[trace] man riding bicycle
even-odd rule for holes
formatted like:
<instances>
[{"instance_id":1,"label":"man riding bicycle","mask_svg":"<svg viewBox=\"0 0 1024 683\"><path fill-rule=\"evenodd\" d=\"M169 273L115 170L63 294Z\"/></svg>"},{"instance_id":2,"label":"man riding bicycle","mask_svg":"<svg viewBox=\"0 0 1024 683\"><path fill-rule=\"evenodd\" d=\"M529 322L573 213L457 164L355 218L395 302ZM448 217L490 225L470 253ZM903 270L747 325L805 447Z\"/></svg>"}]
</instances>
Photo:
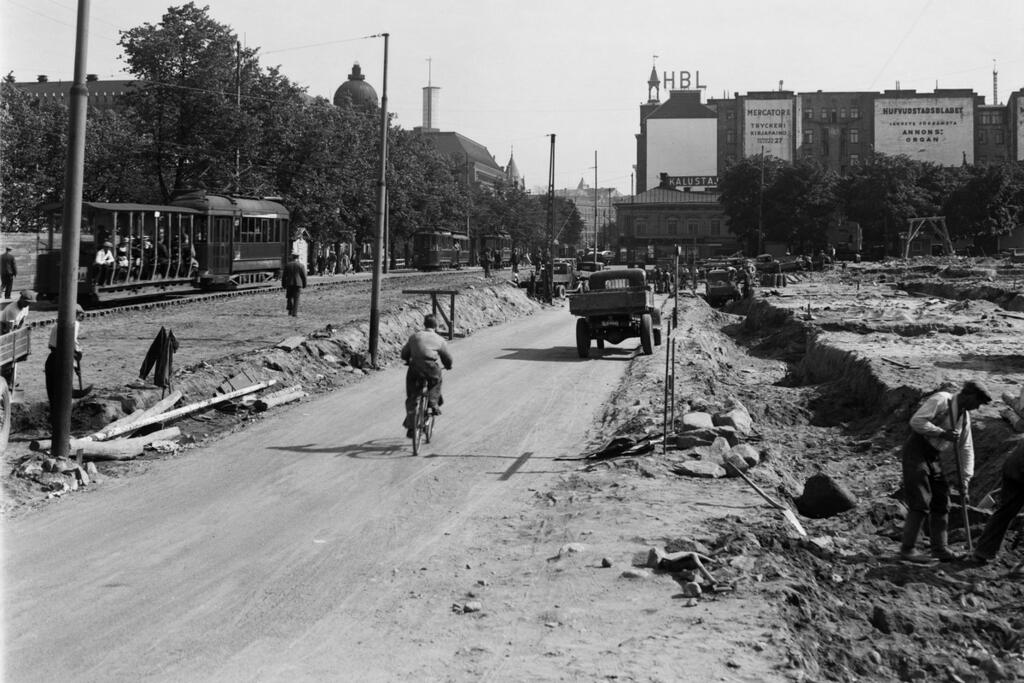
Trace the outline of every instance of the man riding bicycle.
<instances>
[{"instance_id":1,"label":"man riding bicycle","mask_svg":"<svg viewBox=\"0 0 1024 683\"><path fill-rule=\"evenodd\" d=\"M452 366L452 357L443 338L436 333L437 323L435 315L427 314L423 323L424 329L413 334L401 350L401 357L408 365L406 380L406 417L403 423L407 430L406 437L413 438L416 405L422 386L426 383L430 408L434 414L440 414L439 408L444 402L441 394L442 376L442 368L450 370Z\"/></svg>"}]
</instances>

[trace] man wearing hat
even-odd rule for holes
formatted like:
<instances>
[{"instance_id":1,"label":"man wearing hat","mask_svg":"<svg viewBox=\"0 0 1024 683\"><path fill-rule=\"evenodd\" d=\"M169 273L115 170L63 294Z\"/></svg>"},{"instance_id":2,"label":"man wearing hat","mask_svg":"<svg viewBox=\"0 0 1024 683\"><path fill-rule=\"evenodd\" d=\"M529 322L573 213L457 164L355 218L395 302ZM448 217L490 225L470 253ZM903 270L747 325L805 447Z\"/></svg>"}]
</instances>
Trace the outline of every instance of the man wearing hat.
<instances>
[{"instance_id":1,"label":"man wearing hat","mask_svg":"<svg viewBox=\"0 0 1024 683\"><path fill-rule=\"evenodd\" d=\"M307 276L306 269L300 261L297 253L291 253L289 259L282 272L282 286L286 291L286 303L288 315L297 316L301 289L307 286Z\"/></svg>"},{"instance_id":2,"label":"man wearing hat","mask_svg":"<svg viewBox=\"0 0 1024 683\"><path fill-rule=\"evenodd\" d=\"M10 299L13 286L14 277L17 275L17 268L15 258L12 252L12 248L7 246L4 253L0 257L0 290L2 290L3 298Z\"/></svg>"},{"instance_id":3,"label":"man wearing hat","mask_svg":"<svg viewBox=\"0 0 1024 683\"><path fill-rule=\"evenodd\" d=\"M112 276L115 263L115 257L113 251L113 244L109 241L105 241L97 251L94 263L94 273L97 284L102 285L109 284Z\"/></svg>"},{"instance_id":4,"label":"man wearing hat","mask_svg":"<svg viewBox=\"0 0 1024 683\"><path fill-rule=\"evenodd\" d=\"M35 302L36 298L35 292L26 289L21 291L17 301L9 303L0 314L0 334L6 333L19 328L23 325L27 317L30 305Z\"/></svg>"},{"instance_id":5,"label":"man wearing hat","mask_svg":"<svg viewBox=\"0 0 1024 683\"><path fill-rule=\"evenodd\" d=\"M928 397L910 420L911 434L904 445L902 455L903 486L908 508L899 556L903 561L924 564L936 561L951 561L959 558L948 548L949 483L956 485L965 501L969 482L974 473L974 455L970 412L991 401L991 395L979 380L968 380L957 394L941 390ZM915 548L920 530L926 516L929 520L931 557L917 552Z\"/></svg>"}]
</instances>

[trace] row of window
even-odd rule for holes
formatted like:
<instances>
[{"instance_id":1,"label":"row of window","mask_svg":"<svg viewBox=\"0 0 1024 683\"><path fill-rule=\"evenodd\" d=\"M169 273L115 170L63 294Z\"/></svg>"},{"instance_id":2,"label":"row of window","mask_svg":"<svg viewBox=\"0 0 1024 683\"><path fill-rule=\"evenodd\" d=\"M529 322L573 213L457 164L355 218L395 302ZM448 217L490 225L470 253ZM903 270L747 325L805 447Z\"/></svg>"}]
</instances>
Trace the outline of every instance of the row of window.
<instances>
[{"instance_id":1,"label":"row of window","mask_svg":"<svg viewBox=\"0 0 1024 683\"><path fill-rule=\"evenodd\" d=\"M1004 144L1004 132L1001 130L991 131L991 142L994 144ZM987 143L987 136L986 131L979 131L977 135L977 141L982 144Z\"/></svg>"},{"instance_id":2,"label":"row of window","mask_svg":"<svg viewBox=\"0 0 1024 683\"><path fill-rule=\"evenodd\" d=\"M993 111L989 112L981 112L979 115L979 123L982 125L994 125L1003 124L1005 121L1003 112L997 111Z\"/></svg>"},{"instance_id":3,"label":"row of window","mask_svg":"<svg viewBox=\"0 0 1024 683\"><path fill-rule=\"evenodd\" d=\"M845 138L846 142L853 143L859 143L859 129L845 129L840 133ZM815 139L813 128L803 131L803 143L808 144L813 144Z\"/></svg>"},{"instance_id":4,"label":"row of window","mask_svg":"<svg viewBox=\"0 0 1024 683\"><path fill-rule=\"evenodd\" d=\"M721 236L721 219L697 219L693 218L684 220L674 216L670 216L663 221L654 221L653 223L644 217L637 217L634 222L636 237L654 237L691 238L703 235L715 237Z\"/></svg>"},{"instance_id":5,"label":"row of window","mask_svg":"<svg viewBox=\"0 0 1024 683\"><path fill-rule=\"evenodd\" d=\"M851 119L860 119L860 111L859 107L852 107L848 110L844 107L839 109L833 108L824 108L820 109L819 117L821 121L831 121ZM814 120L814 108L803 108L804 119L809 120Z\"/></svg>"}]
</instances>

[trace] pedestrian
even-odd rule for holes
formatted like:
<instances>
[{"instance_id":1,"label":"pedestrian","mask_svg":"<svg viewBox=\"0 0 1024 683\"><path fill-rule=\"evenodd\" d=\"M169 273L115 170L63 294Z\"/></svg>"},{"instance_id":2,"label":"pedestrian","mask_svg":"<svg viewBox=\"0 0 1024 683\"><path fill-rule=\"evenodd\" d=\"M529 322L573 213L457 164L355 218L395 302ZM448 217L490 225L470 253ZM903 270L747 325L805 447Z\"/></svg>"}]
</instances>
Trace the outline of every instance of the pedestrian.
<instances>
[{"instance_id":1,"label":"pedestrian","mask_svg":"<svg viewBox=\"0 0 1024 683\"><path fill-rule=\"evenodd\" d=\"M974 454L970 412L992 400L984 384L977 380L968 380L957 394L941 390L928 397L910 419L911 433L902 449L902 477L908 512L905 520L899 558L908 562L927 564L934 560L949 561L958 559L948 546L949 481L959 488L962 503L966 504L969 482L974 473ZM921 527L926 517L929 521L931 557L917 552L915 548Z\"/></svg>"},{"instance_id":2,"label":"pedestrian","mask_svg":"<svg viewBox=\"0 0 1024 683\"><path fill-rule=\"evenodd\" d=\"M336 274L337 270L337 256L334 247L331 247L327 257L327 273L331 275Z\"/></svg>"},{"instance_id":3,"label":"pedestrian","mask_svg":"<svg viewBox=\"0 0 1024 683\"><path fill-rule=\"evenodd\" d=\"M292 252L282 274L282 286L286 291L286 304L288 314L297 318L301 289L307 287L307 278L306 269L298 259L298 254Z\"/></svg>"},{"instance_id":4,"label":"pedestrian","mask_svg":"<svg viewBox=\"0 0 1024 683\"><path fill-rule=\"evenodd\" d=\"M57 405L60 399L61 378L59 370L58 337L58 326L53 324L48 341L49 354L44 364L45 385L50 411L51 433L56 435L58 428L56 421ZM76 318L73 324L73 345L74 349L73 356L76 368L80 367L82 357L82 350L79 340L80 323L84 318L85 312L81 305L76 304Z\"/></svg>"},{"instance_id":5,"label":"pedestrian","mask_svg":"<svg viewBox=\"0 0 1024 683\"><path fill-rule=\"evenodd\" d=\"M30 305L35 302L36 296L34 291L25 289L20 292L18 300L7 304L0 315L0 334L10 332L21 327L26 321L29 311Z\"/></svg>"},{"instance_id":6,"label":"pedestrian","mask_svg":"<svg viewBox=\"0 0 1024 683\"><path fill-rule=\"evenodd\" d=\"M488 250L484 249L481 253L479 260L482 267L484 271L485 278L490 278L490 256Z\"/></svg>"},{"instance_id":7,"label":"pedestrian","mask_svg":"<svg viewBox=\"0 0 1024 683\"><path fill-rule=\"evenodd\" d=\"M4 253L0 257L0 290L2 288L3 298L10 299L13 286L14 279L17 274L17 267L15 258L12 252L12 247L7 246Z\"/></svg>"},{"instance_id":8,"label":"pedestrian","mask_svg":"<svg viewBox=\"0 0 1024 683\"><path fill-rule=\"evenodd\" d=\"M351 268L351 259L347 249L342 252L339 261L339 269L341 274L347 274Z\"/></svg>"},{"instance_id":9,"label":"pedestrian","mask_svg":"<svg viewBox=\"0 0 1024 683\"><path fill-rule=\"evenodd\" d=\"M1004 462L1002 470L1001 489L999 493L999 503L987 523L975 547L972 559L978 564L984 564L993 559L998 553L1010 524L1024 508L1024 441L1019 441Z\"/></svg>"}]
</instances>

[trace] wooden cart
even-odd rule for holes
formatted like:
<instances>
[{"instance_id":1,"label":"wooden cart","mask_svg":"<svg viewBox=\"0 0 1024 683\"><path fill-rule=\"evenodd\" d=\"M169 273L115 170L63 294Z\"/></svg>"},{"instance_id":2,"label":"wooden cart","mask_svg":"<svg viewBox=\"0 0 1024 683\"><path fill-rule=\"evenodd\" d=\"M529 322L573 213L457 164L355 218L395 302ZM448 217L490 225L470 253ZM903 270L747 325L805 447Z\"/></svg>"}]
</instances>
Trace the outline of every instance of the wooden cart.
<instances>
[{"instance_id":1,"label":"wooden cart","mask_svg":"<svg viewBox=\"0 0 1024 683\"><path fill-rule=\"evenodd\" d=\"M21 400L20 391L17 387L17 364L29 356L31 348L30 329L22 328L0 335L0 455L5 451L8 443L11 425L11 407L13 402Z\"/></svg>"}]
</instances>

